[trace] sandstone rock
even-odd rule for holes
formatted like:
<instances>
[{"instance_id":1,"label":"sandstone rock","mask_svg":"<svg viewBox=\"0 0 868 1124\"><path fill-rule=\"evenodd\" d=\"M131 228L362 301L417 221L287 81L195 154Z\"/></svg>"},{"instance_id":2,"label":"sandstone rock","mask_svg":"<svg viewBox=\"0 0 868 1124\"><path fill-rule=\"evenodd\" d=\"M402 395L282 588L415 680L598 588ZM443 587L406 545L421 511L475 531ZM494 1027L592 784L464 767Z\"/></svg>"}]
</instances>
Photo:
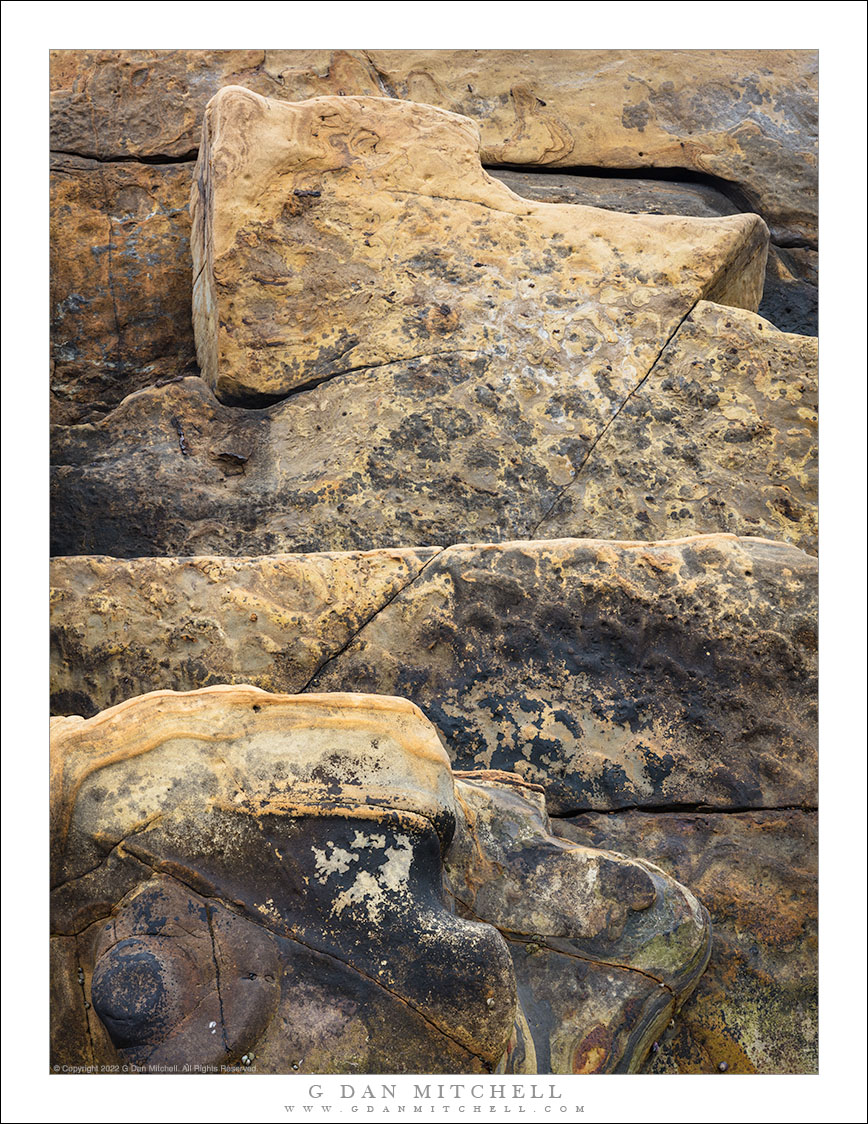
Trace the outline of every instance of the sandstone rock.
<instances>
[{"instance_id":1,"label":"sandstone rock","mask_svg":"<svg viewBox=\"0 0 868 1124\"><path fill-rule=\"evenodd\" d=\"M710 933L706 911L691 894L650 864L607 851L569 845L553 837L541 788L524 783L512 773L459 773L455 791L460 824L445 863L446 883L460 915L490 921L506 936L515 968L519 1000L533 1046L534 1071L562 1073L634 1073L685 998L694 989L709 957ZM517 1071L530 1057L529 1042L522 1053L509 1059Z\"/></svg>"},{"instance_id":2,"label":"sandstone rock","mask_svg":"<svg viewBox=\"0 0 868 1124\"><path fill-rule=\"evenodd\" d=\"M620 178L575 174L519 171L491 168L490 173L517 194L541 202L570 203L632 213L673 214L701 217L712 217L737 213L745 209L743 201L736 203L723 191L700 182L684 182L661 179ZM769 250L763 293L758 312L782 331L803 335L818 335L818 308L817 275L811 259L816 257L816 252L803 249L785 249L772 245Z\"/></svg>"},{"instance_id":3,"label":"sandstone rock","mask_svg":"<svg viewBox=\"0 0 868 1124\"><path fill-rule=\"evenodd\" d=\"M90 716L128 698L162 688L188 690L220 683L248 683L269 691L300 693L318 670L347 643L363 625L420 572L435 551L405 549L364 554L279 555L262 558L145 558L128 561L96 557L54 559L51 566L52 706L55 713Z\"/></svg>"},{"instance_id":4,"label":"sandstone rock","mask_svg":"<svg viewBox=\"0 0 868 1124\"><path fill-rule=\"evenodd\" d=\"M434 556L410 552L344 558L144 560L68 559L53 564L53 689L58 709L102 707L139 689L204 685L225 671L279 690L362 690L411 697L435 723L459 768L513 769L545 786L551 811L704 803L722 808L816 803L816 559L785 544L720 535L663 543L614 543L572 540L452 547ZM316 591L333 582L336 613L358 600L358 611L336 621Z\"/></svg>"},{"instance_id":5,"label":"sandstone rock","mask_svg":"<svg viewBox=\"0 0 868 1124\"><path fill-rule=\"evenodd\" d=\"M130 163L100 163L69 156L53 156L51 172L51 271L52 415L59 422L75 422L103 417L130 392L179 375L196 364L189 293L192 264L189 245L188 193L193 164L153 166Z\"/></svg>"},{"instance_id":6,"label":"sandstone rock","mask_svg":"<svg viewBox=\"0 0 868 1124\"><path fill-rule=\"evenodd\" d=\"M545 787L549 811L690 804L743 808L812 804L816 801L816 558L783 544L720 535L661 543L619 543L569 540L454 547L435 557L419 579L386 606L312 682L311 689L372 691L405 695L420 705L439 729L458 769L510 769Z\"/></svg>"},{"instance_id":7,"label":"sandstone rock","mask_svg":"<svg viewBox=\"0 0 868 1124\"><path fill-rule=\"evenodd\" d=\"M140 1066L238 1064L253 1051L259 1072L487 1072L497 1066L512 1032L516 1000L510 956L494 928L449 914L441 900L441 856L455 828L453 782L447 757L430 723L406 700L349 696L274 696L250 687L218 687L187 695L157 691L90 718L55 719L52 748L52 918L56 936L76 936L90 1025L102 1024L93 1042L94 1062L121 1058ZM70 1003L52 1011L61 1050L67 1034L77 1043L76 1007Z\"/></svg>"},{"instance_id":8,"label":"sandstone rock","mask_svg":"<svg viewBox=\"0 0 868 1124\"><path fill-rule=\"evenodd\" d=\"M631 217L523 201L486 174L479 163L478 134L471 121L424 106L384 99L332 98L293 104L268 100L231 86L209 102L191 202L194 273L193 316L200 368L219 398L227 402L264 403L334 376L424 356L471 354L485 357L489 379L519 367L548 405L547 379L579 381L589 389L583 417L608 416L612 399L633 388L684 314L700 295L757 309L765 263L765 227L753 216L731 216L712 223L660 217Z\"/></svg>"},{"instance_id":9,"label":"sandstone rock","mask_svg":"<svg viewBox=\"0 0 868 1124\"><path fill-rule=\"evenodd\" d=\"M691 170L735 184L771 226L776 242L816 238L817 192L817 52L808 51L424 51L259 51L59 51L52 54L52 148L97 157L188 157L196 151L204 103L222 87L237 83L264 95L294 101L326 94L390 96L434 105L471 117L480 129L486 163L622 169L658 168Z\"/></svg>"},{"instance_id":10,"label":"sandstone rock","mask_svg":"<svg viewBox=\"0 0 868 1124\"><path fill-rule=\"evenodd\" d=\"M221 687L190 693L154 692L92 717L55 719L52 731L52 921L54 936L53 1064L125 1062L143 1068L254 1064L258 1072L580 1072L633 1071L704 969L710 938L707 915L692 894L651 865L554 839L539 790L506 773L454 779L436 733L412 704L397 698L347 695L273 696L252 687ZM459 913L446 910L441 887L442 856L448 856L449 895Z\"/></svg>"},{"instance_id":11,"label":"sandstone rock","mask_svg":"<svg viewBox=\"0 0 868 1124\"><path fill-rule=\"evenodd\" d=\"M204 154L198 200L207 181L211 204L195 206L194 259L204 262L194 298L197 345L205 376L231 402L290 397L267 410L228 410L215 403L195 379L131 396L101 425L57 434L54 551L61 554L254 553L289 550L348 549L530 537L700 295L756 307L765 253L764 227L753 215L714 221L642 216L628 219L602 211L524 202L482 172L471 123L428 107L377 99L335 99L273 105L247 91L228 89L212 103L206 131L218 139ZM238 195L245 152L259 154L251 177L266 203L249 205ZM281 143L291 145L283 180L272 178ZM320 128L354 148L343 155L314 133ZM313 146L306 173L296 171L307 143ZM445 229L455 234L448 253L441 248ZM336 163L344 168L329 177L319 173ZM391 255L381 247L401 232Z\"/></svg>"},{"instance_id":12,"label":"sandstone rock","mask_svg":"<svg viewBox=\"0 0 868 1124\"><path fill-rule=\"evenodd\" d=\"M781 333L766 321L749 313L700 302L683 322L643 385L631 396L538 530L541 537L567 535L658 539L714 530L786 540L812 553L817 551L817 339Z\"/></svg>"},{"instance_id":13,"label":"sandstone rock","mask_svg":"<svg viewBox=\"0 0 868 1124\"><path fill-rule=\"evenodd\" d=\"M798 1074L817 1073L817 813L792 808L721 815L686 813L652 814L634 811L605 816L587 813L573 819L552 821L555 834L587 846L622 849L643 855L692 888L709 909L714 925L710 964L674 1026L667 1029L646 1068L653 1073L718 1073L722 1063L728 1073Z\"/></svg>"}]
</instances>

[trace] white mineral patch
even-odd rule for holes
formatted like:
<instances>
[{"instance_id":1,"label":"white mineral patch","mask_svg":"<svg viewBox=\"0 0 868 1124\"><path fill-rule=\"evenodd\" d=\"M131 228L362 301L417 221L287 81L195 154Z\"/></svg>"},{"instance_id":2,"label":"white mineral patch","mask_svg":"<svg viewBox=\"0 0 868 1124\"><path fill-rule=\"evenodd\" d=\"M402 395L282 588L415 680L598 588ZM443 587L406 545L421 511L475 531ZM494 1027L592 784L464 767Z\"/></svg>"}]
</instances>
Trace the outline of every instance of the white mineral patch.
<instances>
[{"instance_id":1,"label":"white mineral patch","mask_svg":"<svg viewBox=\"0 0 868 1124\"><path fill-rule=\"evenodd\" d=\"M358 856L340 847L329 841L324 849L313 847L311 849L316 861L316 877L318 882L324 884L332 873L346 873L349 869L350 863L358 861ZM327 853L327 848L331 848L331 853Z\"/></svg>"},{"instance_id":2,"label":"white mineral patch","mask_svg":"<svg viewBox=\"0 0 868 1124\"><path fill-rule=\"evenodd\" d=\"M389 905L394 908L394 897L387 901L387 895L402 895L409 891L409 873L412 860L412 847L408 836L398 835L393 846L386 849L384 861L375 872L359 871L350 887L336 897L331 912L339 915L347 905L356 903L365 905L370 922L379 922L384 909ZM385 842L384 837L375 837Z\"/></svg>"}]
</instances>

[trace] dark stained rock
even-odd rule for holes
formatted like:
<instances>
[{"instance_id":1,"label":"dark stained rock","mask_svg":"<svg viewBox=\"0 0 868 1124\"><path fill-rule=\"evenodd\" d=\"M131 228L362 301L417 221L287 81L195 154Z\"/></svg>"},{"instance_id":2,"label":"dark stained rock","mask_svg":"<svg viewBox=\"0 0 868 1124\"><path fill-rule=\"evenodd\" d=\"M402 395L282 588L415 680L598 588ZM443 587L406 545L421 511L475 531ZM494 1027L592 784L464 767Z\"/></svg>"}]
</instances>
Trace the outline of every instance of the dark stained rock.
<instances>
[{"instance_id":1,"label":"dark stained rock","mask_svg":"<svg viewBox=\"0 0 868 1124\"><path fill-rule=\"evenodd\" d=\"M784 809L723 814L622 812L610 816L587 813L571 819L552 821L556 835L584 845L639 853L690 886L708 908L713 922L713 942L708 968L673 1026L667 1029L645 1068L651 1073L691 1073L768 1074L816 1073L818 1069L817 1038L817 813L808 810Z\"/></svg>"},{"instance_id":2,"label":"dark stained rock","mask_svg":"<svg viewBox=\"0 0 868 1124\"><path fill-rule=\"evenodd\" d=\"M441 893L441 860L455 829L453 783L447 756L425 718L406 700L345 696L274 696L250 687L221 687L186 695L156 691L94 717L55 719L52 742L52 921L57 937L78 935L82 988L69 987L54 1008L56 1062L81 1049L81 990L102 1028L91 1040L94 1063L122 1059L136 1066L239 1065L253 1052L258 1072L490 1072L499 1062L513 1031L516 999L511 960L494 927L456 917L445 908Z\"/></svg>"},{"instance_id":3,"label":"dark stained rock","mask_svg":"<svg viewBox=\"0 0 868 1124\"><path fill-rule=\"evenodd\" d=\"M392 692L413 699L438 727L458 769L510 769L545 787L550 812L684 804L744 808L816 803L816 558L783 544L720 535L661 543L618 543L570 540L453 547L437 556L311 683L311 689Z\"/></svg>"},{"instance_id":4,"label":"dark stained rock","mask_svg":"<svg viewBox=\"0 0 868 1124\"><path fill-rule=\"evenodd\" d=\"M705 966L711 941L707 914L691 893L650 864L609 852L568 845L553 836L541 789L507 773L457 773L456 800L459 822L445 865L446 885L461 916L485 919L496 926L507 940L514 964L520 1007L528 1032L520 1059L526 1065L532 1043L535 1062L529 1072L582 1073L633 1073L695 985Z\"/></svg>"}]
</instances>

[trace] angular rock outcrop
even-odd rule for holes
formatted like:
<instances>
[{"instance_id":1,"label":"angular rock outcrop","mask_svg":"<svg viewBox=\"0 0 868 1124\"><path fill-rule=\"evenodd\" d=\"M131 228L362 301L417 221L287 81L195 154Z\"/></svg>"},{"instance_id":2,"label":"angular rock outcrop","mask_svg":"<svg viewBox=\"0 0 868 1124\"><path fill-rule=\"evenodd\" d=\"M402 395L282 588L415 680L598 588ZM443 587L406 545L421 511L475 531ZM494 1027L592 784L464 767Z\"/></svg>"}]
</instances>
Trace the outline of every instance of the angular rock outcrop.
<instances>
[{"instance_id":1,"label":"angular rock outcrop","mask_svg":"<svg viewBox=\"0 0 868 1124\"><path fill-rule=\"evenodd\" d=\"M228 87L207 108L191 203L194 272L193 317L202 375L224 402L267 402L302 387L357 370L443 353L483 355L491 379L507 368L536 386L537 407L551 403L545 376L558 380L568 373L585 391L582 414L590 421L647 369L682 317L700 295L757 309L767 249L765 227L753 216L732 216L712 222L645 216L629 217L565 206L541 206L519 198L486 174L480 165L478 132L469 120L424 105L372 98L329 98L293 104L266 99L240 87Z\"/></svg>"},{"instance_id":2,"label":"angular rock outcrop","mask_svg":"<svg viewBox=\"0 0 868 1124\"><path fill-rule=\"evenodd\" d=\"M817 402L817 339L778 332L771 324L745 311L700 302L682 323L644 383L629 398L538 530L540 537L574 535L605 538L642 537L659 539L712 530L774 538L816 553L818 522Z\"/></svg>"},{"instance_id":3,"label":"angular rock outcrop","mask_svg":"<svg viewBox=\"0 0 868 1124\"><path fill-rule=\"evenodd\" d=\"M438 553L232 560L64 560L54 563L53 690L59 708L101 709L120 696L167 683L200 687L228 669L240 680L247 674L275 690L360 691L402 695L415 701L436 724L457 768L510 769L545 787L551 812L685 804L745 808L816 804L816 558L783 544L725 535L657 543L626 543L570 540L452 547ZM334 576L336 607L356 601L360 612L337 623L314 591Z\"/></svg>"},{"instance_id":4,"label":"angular rock outcrop","mask_svg":"<svg viewBox=\"0 0 868 1124\"><path fill-rule=\"evenodd\" d=\"M817 885L817 811L794 809L723 814L622 812L612 815L585 814L571 819L553 821L555 834L583 845L639 853L691 887L708 908L713 922L713 942L708 968L673 1026L667 1028L648 1060L647 1070L656 1073L816 1073L818 1068Z\"/></svg>"},{"instance_id":5,"label":"angular rock outcrop","mask_svg":"<svg viewBox=\"0 0 868 1124\"><path fill-rule=\"evenodd\" d=\"M454 784L446 755L430 723L405 699L350 695L272 696L253 687L215 687L192 693L154 692L92 717L55 719L52 741L53 1064L125 1062L143 1071L253 1065L258 1072L519 1072L631 1070L641 1064L652 1034L693 987L705 964L709 940L708 916L692 895L653 867L558 841L551 836L538 794L510 777ZM585 884L556 904L540 896L537 927L558 953L517 997L512 958L495 925L521 939L528 922L521 907L510 907L509 884L525 877L529 862ZM539 989L585 995L584 1019L571 1008L540 1015ZM460 916L446 909L441 886L443 855L454 852L449 884L463 896ZM493 863L503 872L485 904L477 891L483 868ZM619 1024L604 1044L594 1019L616 1013ZM608 994L608 980L620 972L625 985ZM625 960L625 967L598 963L604 954Z\"/></svg>"}]
</instances>

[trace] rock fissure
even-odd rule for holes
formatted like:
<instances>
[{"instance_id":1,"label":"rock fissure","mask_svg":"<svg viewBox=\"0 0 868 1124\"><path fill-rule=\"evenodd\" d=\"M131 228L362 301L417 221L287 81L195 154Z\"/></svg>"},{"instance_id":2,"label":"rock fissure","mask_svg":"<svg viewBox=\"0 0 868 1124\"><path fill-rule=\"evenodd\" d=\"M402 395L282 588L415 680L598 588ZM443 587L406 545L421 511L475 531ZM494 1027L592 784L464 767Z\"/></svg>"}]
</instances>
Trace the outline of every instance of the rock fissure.
<instances>
[{"instance_id":1,"label":"rock fissure","mask_svg":"<svg viewBox=\"0 0 868 1124\"><path fill-rule=\"evenodd\" d=\"M684 323L695 309L700 300L698 298L684 314L661 347L647 371L624 398L590 445L578 466L572 479L561 488L546 511L525 536L530 539L536 538L539 529L553 513L558 506L565 493L575 485L597 447L633 397L640 390L650 377L665 351Z\"/></svg>"}]
</instances>

